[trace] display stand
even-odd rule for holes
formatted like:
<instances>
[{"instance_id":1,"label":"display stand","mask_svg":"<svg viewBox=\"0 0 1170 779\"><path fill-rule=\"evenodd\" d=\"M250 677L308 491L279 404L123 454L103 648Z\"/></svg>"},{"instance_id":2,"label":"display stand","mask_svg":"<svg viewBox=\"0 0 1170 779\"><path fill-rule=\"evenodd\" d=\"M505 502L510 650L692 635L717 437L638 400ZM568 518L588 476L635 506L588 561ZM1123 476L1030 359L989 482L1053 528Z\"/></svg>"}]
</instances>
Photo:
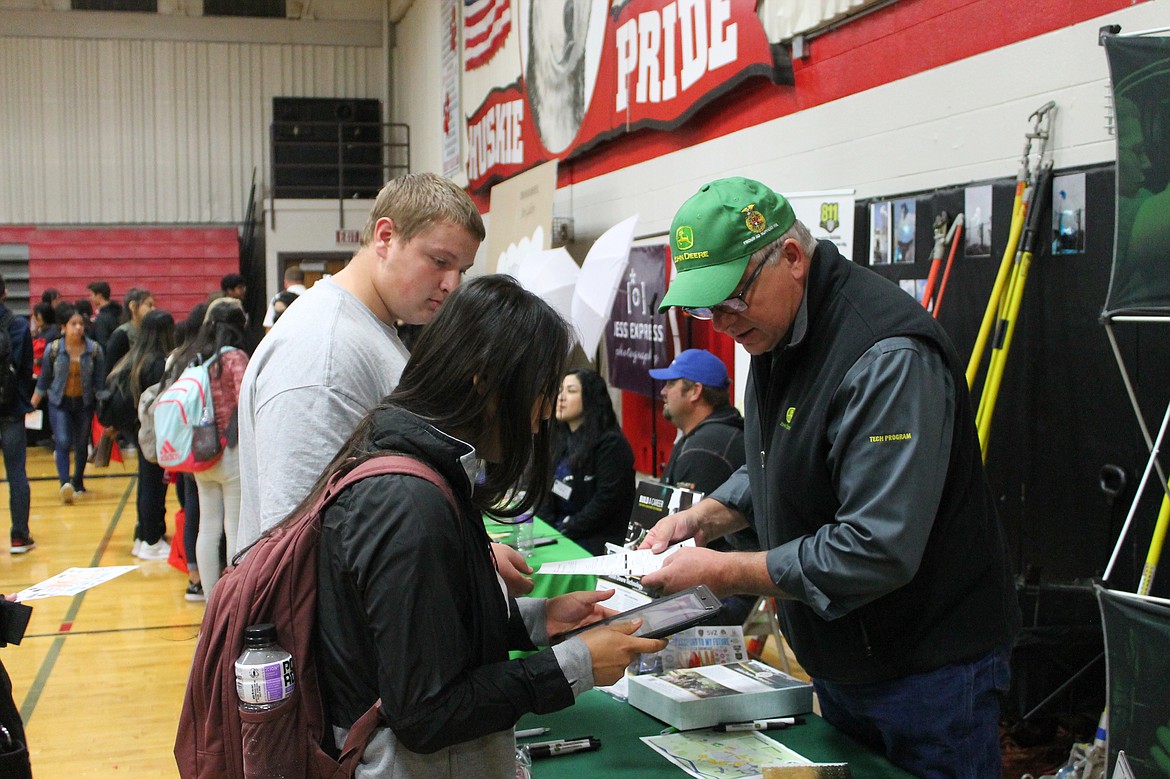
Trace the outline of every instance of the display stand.
<instances>
[{"instance_id":1,"label":"display stand","mask_svg":"<svg viewBox=\"0 0 1170 779\"><path fill-rule=\"evenodd\" d=\"M1139 326L1170 324L1170 162L1161 151L1167 147L1170 111L1163 98L1170 88L1170 38L1152 36L1166 29L1120 35L1120 27L1108 27L1101 30L1100 40L1106 51L1112 84L1117 148L1117 219L1109 290L1101 318L1149 454L1130 508L1103 577L1110 578L1152 474L1156 474L1163 494L1162 506L1137 589L1138 594L1149 594L1170 517L1170 487L1160 455L1170 421L1169 400L1156 434L1152 436L1114 330L1116 323L1133 323Z\"/></svg>"}]
</instances>

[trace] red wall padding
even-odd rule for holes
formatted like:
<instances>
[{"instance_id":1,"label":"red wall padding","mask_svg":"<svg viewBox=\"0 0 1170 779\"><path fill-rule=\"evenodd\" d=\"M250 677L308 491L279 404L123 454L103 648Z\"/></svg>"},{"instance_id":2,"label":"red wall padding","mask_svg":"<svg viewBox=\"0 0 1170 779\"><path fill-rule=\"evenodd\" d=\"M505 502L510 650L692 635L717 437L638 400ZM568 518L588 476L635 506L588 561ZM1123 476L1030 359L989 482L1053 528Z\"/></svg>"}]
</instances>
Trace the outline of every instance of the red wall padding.
<instances>
[{"instance_id":1,"label":"red wall padding","mask_svg":"<svg viewBox=\"0 0 1170 779\"><path fill-rule=\"evenodd\" d=\"M54 286L68 302L88 297L87 283L100 280L110 283L113 299L120 301L128 289L135 286L149 289L155 298L157 307L167 310L179 320L211 292L219 290L221 276L240 272L239 245L235 228L68 228L0 227L0 243L24 243L29 245L30 296L35 303L44 289Z\"/></svg>"}]
</instances>

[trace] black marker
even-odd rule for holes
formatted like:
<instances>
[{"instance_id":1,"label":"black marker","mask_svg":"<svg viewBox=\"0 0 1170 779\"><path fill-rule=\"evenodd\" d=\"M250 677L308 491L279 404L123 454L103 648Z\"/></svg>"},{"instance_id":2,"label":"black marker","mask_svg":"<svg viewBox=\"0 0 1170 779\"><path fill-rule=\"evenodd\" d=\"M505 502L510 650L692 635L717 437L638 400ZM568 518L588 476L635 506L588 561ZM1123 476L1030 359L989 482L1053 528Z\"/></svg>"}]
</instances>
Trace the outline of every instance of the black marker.
<instances>
[{"instance_id":1,"label":"black marker","mask_svg":"<svg viewBox=\"0 0 1170 779\"><path fill-rule=\"evenodd\" d=\"M533 759L597 750L601 745L600 739L590 737L585 739L571 740L566 740L558 742L550 742L528 746L528 752Z\"/></svg>"},{"instance_id":2,"label":"black marker","mask_svg":"<svg viewBox=\"0 0 1170 779\"><path fill-rule=\"evenodd\" d=\"M772 719L763 719L740 723L730 723L718 725L712 729L718 732L735 732L781 730L795 725L804 723L804 719L800 717L784 717Z\"/></svg>"}]
</instances>

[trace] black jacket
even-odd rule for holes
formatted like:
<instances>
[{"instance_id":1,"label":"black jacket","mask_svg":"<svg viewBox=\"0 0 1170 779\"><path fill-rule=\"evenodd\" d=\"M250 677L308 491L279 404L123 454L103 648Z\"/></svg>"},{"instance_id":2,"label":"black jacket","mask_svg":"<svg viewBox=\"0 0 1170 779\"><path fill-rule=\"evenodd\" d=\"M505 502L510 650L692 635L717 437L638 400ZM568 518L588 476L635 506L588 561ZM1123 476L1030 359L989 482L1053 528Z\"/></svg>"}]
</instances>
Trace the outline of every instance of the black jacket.
<instances>
[{"instance_id":1,"label":"black jacket","mask_svg":"<svg viewBox=\"0 0 1170 779\"><path fill-rule=\"evenodd\" d=\"M318 604L319 670L328 723L347 728L380 697L385 721L406 749L424 754L509 729L523 713L555 711L573 703L572 691L552 651L547 649L518 660L509 660L509 649L534 650L514 600L505 598L490 555L489 541L479 512L472 506L470 480L459 459L471 449L407 412L395 409L378 413L376 448L415 456L432 466L447 480L462 510L455 516L439 489L421 478L395 474L367 478L345 491L324 515L319 561Z\"/></svg>"},{"instance_id":2,"label":"black jacket","mask_svg":"<svg viewBox=\"0 0 1170 779\"><path fill-rule=\"evenodd\" d=\"M666 483L698 491L708 496L745 464L744 419L736 408L730 406L715 411L675 443L662 478ZM722 551L755 551L759 549L758 540L754 529L748 528L710 542L709 547Z\"/></svg>"},{"instance_id":3,"label":"black jacket","mask_svg":"<svg viewBox=\"0 0 1170 779\"><path fill-rule=\"evenodd\" d=\"M567 501L551 492L538 514L566 536L594 555L603 554L605 542L622 543L625 538L636 491L633 451L619 427L604 431L582 466L574 470L567 481L571 493Z\"/></svg>"},{"instance_id":4,"label":"black jacket","mask_svg":"<svg viewBox=\"0 0 1170 779\"><path fill-rule=\"evenodd\" d=\"M32 373L33 359L32 339L28 321L22 317L14 316L4 317L11 312L4 303L0 303L0 318L7 318L9 322L7 332L11 345L11 359L14 372L15 386L15 393L7 408L0 409L0 418L7 420L18 419L34 409L29 402L33 389Z\"/></svg>"},{"instance_id":5,"label":"black jacket","mask_svg":"<svg viewBox=\"0 0 1170 779\"><path fill-rule=\"evenodd\" d=\"M93 337L105 350L111 334L116 330L120 323L122 312L122 305L114 301L110 301L96 313L93 324Z\"/></svg>"},{"instance_id":6,"label":"black jacket","mask_svg":"<svg viewBox=\"0 0 1170 779\"><path fill-rule=\"evenodd\" d=\"M664 472L663 478L667 483L692 489L708 495L721 485L745 463L743 428L743 419L737 409L729 406L713 412L693 429L675 443Z\"/></svg>"}]
</instances>

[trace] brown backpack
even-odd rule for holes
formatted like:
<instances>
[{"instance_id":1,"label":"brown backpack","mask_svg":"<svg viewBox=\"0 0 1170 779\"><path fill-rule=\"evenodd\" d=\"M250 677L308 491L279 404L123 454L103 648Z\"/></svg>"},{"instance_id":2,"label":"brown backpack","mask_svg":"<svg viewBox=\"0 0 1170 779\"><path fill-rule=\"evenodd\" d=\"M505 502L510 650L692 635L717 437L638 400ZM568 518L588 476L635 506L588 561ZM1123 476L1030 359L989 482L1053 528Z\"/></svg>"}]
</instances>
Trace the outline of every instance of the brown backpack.
<instances>
[{"instance_id":1,"label":"brown backpack","mask_svg":"<svg viewBox=\"0 0 1170 779\"><path fill-rule=\"evenodd\" d=\"M257 541L238 565L225 571L208 601L189 676L174 751L182 779L233 777L335 778L352 777L366 745L380 723L379 701L354 724L338 758L322 747L326 739L332 747L333 735L325 720L314 655L319 549L322 513L343 490L365 477L395 473L426 479L440 489L454 509L456 501L444 479L429 466L404 454L372 457L340 477L334 475L314 505L289 524L282 525ZM260 623L272 623L277 626L278 644L292 654L296 686L292 696L276 708L263 712L241 711L236 690L234 664L243 649L245 627Z\"/></svg>"}]
</instances>

